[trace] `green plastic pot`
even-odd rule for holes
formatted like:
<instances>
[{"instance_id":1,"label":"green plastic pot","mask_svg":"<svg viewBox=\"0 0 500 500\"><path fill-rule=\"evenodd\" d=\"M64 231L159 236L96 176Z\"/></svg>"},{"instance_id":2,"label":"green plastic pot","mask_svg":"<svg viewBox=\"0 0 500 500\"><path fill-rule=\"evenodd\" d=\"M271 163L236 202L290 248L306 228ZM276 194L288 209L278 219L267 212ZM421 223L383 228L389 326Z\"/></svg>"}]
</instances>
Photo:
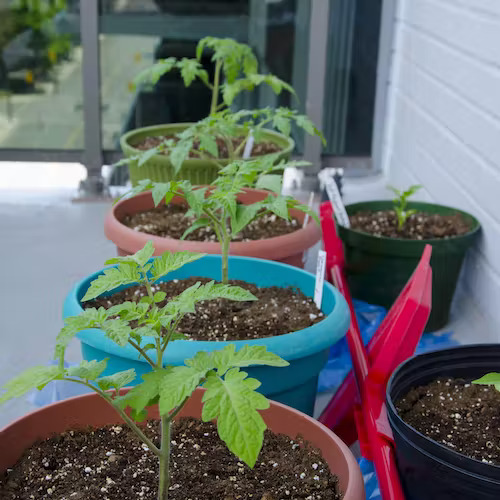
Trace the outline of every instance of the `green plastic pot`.
<instances>
[{"instance_id":1,"label":"green plastic pot","mask_svg":"<svg viewBox=\"0 0 500 500\"><path fill-rule=\"evenodd\" d=\"M463 261L468 248L472 245L479 233L480 225L476 218L467 213L457 209L440 205L421 202L409 202L409 208L424 212L445 215L460 213L470 225L471 230L465 235L444 239L408 240L374 236L363 232L346 228L338 225L338 232L343 242L345 255L348 281L353 297L374 304L390 308L408 280L416 267L426 244L433 245L431 264L433 274L432 293L432 309L425 331L434 331L446 325L449 319L449 311ZM361 211L391 210L393 206L392 201L372 201L352 204L346 207L349 216Z\"/></svg>"},{"instance_id":2,"label":"green plastic pot","mask_svg":"<svg viewBox=\"0 0 500 500\"><path fill-rule=\"evenodd\" d=\"M168 155L155 155L139 168L138 161L129 162L129 172L132 185L136 185L141 179L149 179L156 182L168 182L174 178L174 170ZM129 158L142 152L134 146L147 137L171 135L181 132L191 125L191 123L157 125L135 129L124 134L120 139L120 145L125 156ZM204 185L211 184L218 176L219 167L212 162L202 159L191 158L184 162L176 178L188 180L194 185ZM266 129L263 133L264 140L275 143L282 148L279 160L289 158L294 146L294 141L282 134ZM226 165L229 160L221 160L219 164Z\"/></svg>"}]
</instances>

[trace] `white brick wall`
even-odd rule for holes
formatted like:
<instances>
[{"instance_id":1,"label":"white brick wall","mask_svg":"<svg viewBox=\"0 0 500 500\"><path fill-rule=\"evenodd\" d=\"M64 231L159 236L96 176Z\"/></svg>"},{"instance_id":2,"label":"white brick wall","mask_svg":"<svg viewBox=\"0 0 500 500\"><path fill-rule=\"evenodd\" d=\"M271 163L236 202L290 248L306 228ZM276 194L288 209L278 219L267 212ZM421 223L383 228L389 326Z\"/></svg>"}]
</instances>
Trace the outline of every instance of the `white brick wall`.
<instances>
[{"instance_id":1,"label":"white brick wall","mask_svg":"<svg viewBox=\"0 0 500 500\"><path fill-rule=\"evenodd\" d=\"M389 89L383 161L386 174L392 184L402 187L417 183L426 186L419 198L461 208L474 214L483 225L483 235L477 249L472 252L466 264L462 284L483 315L500 326L500 0L399 0L396 18L394 49ZM495 338L500 341L500 327ZM476 332L480 341L482 332Z\"/></svg>"}]
</instances>

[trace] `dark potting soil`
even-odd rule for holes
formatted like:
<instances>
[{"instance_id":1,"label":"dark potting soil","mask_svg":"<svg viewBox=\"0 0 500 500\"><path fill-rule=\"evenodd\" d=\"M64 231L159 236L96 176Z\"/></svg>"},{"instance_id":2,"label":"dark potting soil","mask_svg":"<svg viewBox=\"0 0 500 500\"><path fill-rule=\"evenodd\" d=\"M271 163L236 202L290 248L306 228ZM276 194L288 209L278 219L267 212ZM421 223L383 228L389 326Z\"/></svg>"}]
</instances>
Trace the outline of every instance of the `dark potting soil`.
<instances>
[{"instance_id":1,"label":"dark potting soil","mask_svg":"<svg viewBox=\"0 0 500 500\"><path fill-rule=\"evenodd\" d=\"M180 239L184 233L195 221L196 217L185 217L187 209L184 205L172 204L162 204L155 208L146 211L128 215L122 220L123 224L132 229L157 236ZM296 218L289 221L278 217L274 214L266 214L252 222L233 238L233 241L248 241L259 240L289 234L301 228ZM209 226L198 229L187 235L186 240L208 242L217 240L215 232Z\"/></svg>"},{"instance_id":2,"label":"dark potting soil","mask_svg":"<svg viewBox=\"0 0 500 500\"><path fill-rule=\"evenodd\" d=\"M262 450L256 465L251 469L229 452L218 436L215 424L185 417L172 425L170 500L278 500L282 499L309 500L340 500L338 480L331 472L320 451L305 443L299 438L292 440L287 436L266 431ZM156 500L158 477L158 461L145 445L138 441L127 427L116 425L93 430L67 432L34 445L0 481L0 499L5 500L63 500ZM148 422L147 433L155 444L159 447L159 426L157 422Z\"/></svg>"},{"instance_id":3,"label":"dark potting soil","mask_svg":"<svg viewBox=\"0 0 500 500\"><path fill-rule=\"evenodd\" d=\"M261 142L255 142L251 152L251 157L255 157L279 152L282 148L274 143L269 141L263 141ZM148 137L133 146L140 150L149 150L159 145L167 139L176 139L175 136L157 136L153 137ZM225 141L221 138L215 138L217 145L220 159L228 159L228 149ZM199 141L195 141L193 149L189 154L190 158L199 158ZM239 146L245 138L243 137L237 137L232 139L233 150ZM166 154L165 152L160 154Z\"/></svg>"},{"instance_id":4,"label":"dark potting soil","mask_svg":"<svg viewBox=\"0 0 500 500\"><path fill-rule=\"evenodd\" d=\"M398 226L396 214L393 210L375 211L367 211L358 212L350 216L351 228L377 236L394 238L418 240L427 239L446 239L451 237L463 235L470 231L470 226L464 219L461 214L445 215L434 214L419 212L409 216L401 230L398 230Z\"/></svg>"},{"instance_id":5,"label":"dark potting soil","mask_svg":"<svg viewBox=\"0 0 500 500\"><path fill-rule=\"evenodd\" d=\"M243 281L229 280L230 284L239 286L248 290L259 299L255 301L239 302L222 299L199 302L196 307L196 314L186 314L177 329L191 340L216 340L225 341L253 339L280 335L306 328L324 319L324 315L316 306L313 300L307 297L300 291L292 288L268 287L260 287ZM101 297L85 303L84 307L109 307L127 301L138 301L148 293L143 286L132 286L109 296ZM201 277L192 277L184 280L173 280L154 285L154 291L164 291L167 295L165 301L158 303L161 308L169 300L197 282L206 283L211 280Z\"/></svg>"},{"instance_id":6,"label":"dark potting soil","mask_svg":"<svg viewBox=\"0 0 500 500\"><path fill-rule=\"evenodd\" d=\"M475 385L460 379L441 378L430 384L413 389L403 398L397 402L396 406L398 413L404 421L426 436L458 452L486 463L500 465L500 393L493 386Z\"/></svg>"}]
</instances>

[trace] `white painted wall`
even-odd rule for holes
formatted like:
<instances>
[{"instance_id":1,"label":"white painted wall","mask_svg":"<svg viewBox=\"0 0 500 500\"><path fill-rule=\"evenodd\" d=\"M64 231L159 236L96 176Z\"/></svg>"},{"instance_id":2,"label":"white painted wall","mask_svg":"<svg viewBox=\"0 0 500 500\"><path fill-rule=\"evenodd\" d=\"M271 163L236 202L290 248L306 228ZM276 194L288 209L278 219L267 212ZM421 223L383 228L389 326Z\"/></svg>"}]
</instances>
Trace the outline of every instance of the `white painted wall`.
<instances>
[{"instance_id":1,"label":"white painted wall","mask_svg":"<svg viewBox=\"0 0 500 500\"><path fill-rule=\"evenodd\" d=\"M475 303L480 314L493 327L495 340L500 340L500 0L399 0L395 21L394 49L389 87L383 144L383 168L388 182L400 187L418 183L426 186L418 198L425 200L432 200L466 210L475 215L483 225L483 235L477 249L472 252L465 266L462 282L466 295L465 302ZM493 340L483 331L471 332L476 340Z\"/></svg>"}]
</instances>

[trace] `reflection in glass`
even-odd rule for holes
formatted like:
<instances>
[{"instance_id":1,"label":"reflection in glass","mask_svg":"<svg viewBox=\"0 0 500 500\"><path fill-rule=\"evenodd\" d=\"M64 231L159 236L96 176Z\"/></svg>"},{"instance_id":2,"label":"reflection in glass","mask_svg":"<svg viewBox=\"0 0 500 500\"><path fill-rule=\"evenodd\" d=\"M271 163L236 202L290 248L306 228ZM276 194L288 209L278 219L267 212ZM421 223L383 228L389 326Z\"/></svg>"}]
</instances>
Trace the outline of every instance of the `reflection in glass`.
<instances>
[{"instance_id":1,"label":"reflection in glass","mask_svg":"<svg viewBox=\"0 0 500 500\"><path fill-rule=\"evenodd\" d=\"M0 148L39 149L83 149L81 45L79 34L79 4L73 0L17 0L17 1L0 2Z\"/></svg>"}]
</instances>

